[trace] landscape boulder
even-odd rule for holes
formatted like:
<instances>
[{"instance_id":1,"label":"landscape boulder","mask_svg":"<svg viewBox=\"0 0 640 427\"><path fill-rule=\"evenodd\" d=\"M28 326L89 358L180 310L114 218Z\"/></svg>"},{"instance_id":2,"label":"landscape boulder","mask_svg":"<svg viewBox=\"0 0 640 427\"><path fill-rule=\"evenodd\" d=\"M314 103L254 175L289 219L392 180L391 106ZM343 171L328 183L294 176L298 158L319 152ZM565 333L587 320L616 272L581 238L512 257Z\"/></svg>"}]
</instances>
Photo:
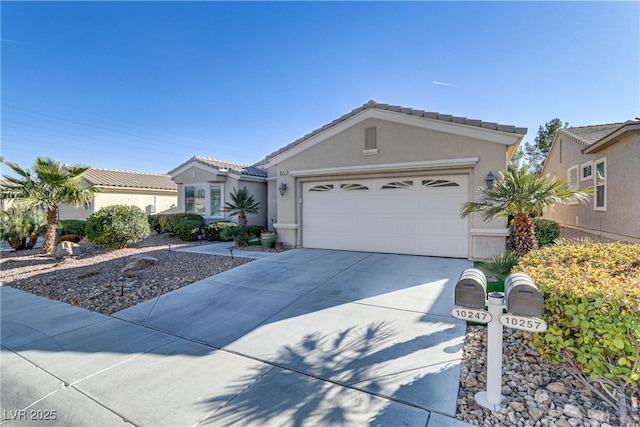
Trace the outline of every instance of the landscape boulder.
<instances>
[{"instance_id":1,"label":"landscape boulder","mask_svg":"<svg viewBox=\"0 0 640 427\"><path fill-rule=\"evenodd\" d=\"M81 247L76 243L69 241L63 241L57 245L54 253L54 257L58 259L61 258L80 255L81 251Z\"/></svg>"},{"instance_id":2,"label":"landscape boulder","mask_svg":"<svg viewBox=\"0 0 640 427\"><path fill-rule=\"evenodd\" d=\"M81 236L77 234L65 234L60 237L59 242L69 241L74 243L78 243L82 240L82 236Z\"/></svg>"},{"instance_id":3,"label":"landscape boulder","mask_svg":"<svg viewBox=\"0 0 640 427\"><path fill-rule=\"evenodd\" d=\"M135 272L146 268L152 265L157 265L158 259L148 255L142 254L136 254L129 257L126 264L120 272L120 277L132 277Z\"/></svg>"}]
</instances>

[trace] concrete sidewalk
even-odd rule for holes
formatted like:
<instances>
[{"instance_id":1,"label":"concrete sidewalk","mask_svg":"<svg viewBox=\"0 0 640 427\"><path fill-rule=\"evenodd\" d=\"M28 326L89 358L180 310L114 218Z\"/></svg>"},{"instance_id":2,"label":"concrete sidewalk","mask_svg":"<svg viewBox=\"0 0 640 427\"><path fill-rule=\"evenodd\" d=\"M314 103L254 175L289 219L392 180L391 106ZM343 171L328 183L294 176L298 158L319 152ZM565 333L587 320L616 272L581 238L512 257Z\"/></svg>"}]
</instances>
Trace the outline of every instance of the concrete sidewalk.
<instances>
[{"instance_id":1,"label":"concrete sidewalk","mask_svg":"<svg viewBox=\"0 0 640 427\"><path fill-rule=\"evenodd\" d=\"M350 425L467 426L454 419L465 325L449 316L455 279L471 262L423 257L317 250L293 250L265 257L115 314L110 317L0 286L2 342L2 403L3 425L42 425L35 417L56 417L48 424L107 426L128 424L141 425Z\"/></svg>"}]
</instances>

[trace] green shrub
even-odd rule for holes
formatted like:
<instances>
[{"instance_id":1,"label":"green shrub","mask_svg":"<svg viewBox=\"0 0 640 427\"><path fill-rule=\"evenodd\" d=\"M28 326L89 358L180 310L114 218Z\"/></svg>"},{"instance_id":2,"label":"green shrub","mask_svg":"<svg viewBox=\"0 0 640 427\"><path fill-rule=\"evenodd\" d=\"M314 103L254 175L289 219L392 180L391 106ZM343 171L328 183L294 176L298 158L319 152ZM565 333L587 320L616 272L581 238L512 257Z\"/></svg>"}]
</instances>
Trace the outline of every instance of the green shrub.
<instances>
[{"instance_id":1,"label":"green shrub","mask_svg":"<svg viewBox=\"0 0 640 427\"><path fill-rule=\"evenodd\" d=\"M102 208L90 216L86 225L86 236L93 242L97 244L104 244L111 247L118 248L124 248L128 243L140 240L148 236L150 232L149 223L147 219L147 215L139 208L135 206L114 205Z\"/></svg>"},{"instance_id":2,"label":"green shrub","mask_svg":"<svg viewBox=\"0 0 640 427\"><path fill-rule=\"evenodd\" d=\"M160 233L162 230L160 226L159 215L149 215L148 214L147 219L149 223L150 229Z\"/></svg>"},{"instance_id":3,"label":"green shrub","mask_svg":"<svg viewBox=\"0 0 640 427\"><path fill-rule=\"evenodd\" d=\"M242 237L242 232L241 228L237 225L232 226L234 227L227 227L223 229L220 233L220 240L225 241L231 241L236 239L240 237Z\"/></svg>"},{"instance_id":4,"label":"green shrub","mask_svg":"<svg viewBox=\"0 0 640 427\"><path fill-rule=\"evenodd\" d=\"M545 299L545 318L549 328L544 334L533 334L533 344L544 358L566 362L576 377L587 383L594 384L605 399L609 394L627 395L627 405L632 393L640 393L640 283L640 245L600 244L554 246L531 252L523 258L517 268L530 276L542 291ZM624 399L612 399L609 403L618 407Z\"/></svg>"},{"instance_id":5,"label":"green shrub","mask_svg":"<svg viewBox=\"0 0 640 427\"><path fill-rule=\"evenodd\" d=\"M5 241L15 250L19 250L32 249L35 245L39 236L45 231L46 225L46 217L43 211L37 207L28 207L16 204L4 211L0 211L0 240Z\"/></svg>"},{"instance_id":6,"label":"green shrub","mask_svg":"<svg viewBox=\"0 0 640 427\"><path fill-rule=\"evenodd\" d=\"M541 218L534 218L535 232L539 247L543 247L551 245L559 238L560 232L559 226L557 222ZM508 227L511 233L508 238L508 246L510 250L515 250L515 236L513 230L513 221L511 221Z\"/></svg>"},{"instance_id":7,"label":"green shrub","mask_svg":"<svg viewBox=\"0 0 640 427\"><path fill-rule=\"evenodd\" d=\"M184 241L193 241L198 240L198 236L202 227L202 218L199 219L183 219L175 224L173 231L175 235L179 238Z\"/></svg>"},{"instance_id":8,"label":"green shrub","mask_svg":"<svg viewBox=\"0 0 640 427\"><path fill-rule=\"evenodd\" d=\"M57 234L61 236L68 234L76 234L82 236L86 236L86 228L87 220L72 219L67 220L61 220L57 222L56 226Z\"/></svg>"},{"instance_id":9,"label":"green shrub","mask_svg":"<svg viewBox=\"0 0 640 427\"><path fill-rule=\"evenodd\" d=\"M249 237L260 237L261 233L266 231L266 228L262 226L256 225L248 225L247 230Z\"/></svg>"},{"instance_id":10,"label":"green shrub","mask_svg":"<svg viewBox=\"0 0 640 427\"><path fill-rule=\"evenodd\" d=\"M222 240L220 235L223 230L230 227L237 227L236 223L229 221L219 221L209 224L204 227L204 231L206 239L210 241L218 241Z\"/></svg>"},{"instance_id":11,"label":"green shrub","mask_svg":"<svg viewBox=\"0 0 640 427\"><path fill-rule=\"evenodd\" d=\"M176 225L184 220L190 220L199 221L201 225L200 226L204 226L204 220L202 216L198 214L186 213L179 213L175 214L158 215L158 221L162 232L163 231L167 231L175 233Z\"/></svg>"}]
</instances>

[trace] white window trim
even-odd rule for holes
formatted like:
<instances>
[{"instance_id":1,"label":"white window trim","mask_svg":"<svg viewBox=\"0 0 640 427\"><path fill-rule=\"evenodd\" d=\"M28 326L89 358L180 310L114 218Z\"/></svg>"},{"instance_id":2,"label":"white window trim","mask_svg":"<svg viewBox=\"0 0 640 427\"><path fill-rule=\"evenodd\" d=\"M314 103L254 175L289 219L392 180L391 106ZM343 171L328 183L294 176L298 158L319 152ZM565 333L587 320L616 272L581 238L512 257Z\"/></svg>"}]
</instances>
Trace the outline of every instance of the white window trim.
<instances>
[{"instance_id":1,"label":"white window trim","mask_svg":"<svg viewBox=\"0 0 640 427\"><path fill-rule=\"evenodd\" d=\"M186 191L187 187L204 187L205 191L205 211L203 217L207 219L224 219L225 217L224 212L221 212L219 216L213 216L211 212L211 187L220 187L221 194L222 198L221 203L221 209L224 209L225 201L225 186L223 183L219 183L214 184L210 183L194 183L192 184L187 184L183 185L182 196L183 194L183 210L186 214Z\"/></svg>"},{"instance_id":2,"label":"white window trim","mask_svg":"<svg viewBox=\"0 0 640 427\"><path fill-rule=\"evenodd\" d=\"M594 166L593 161L589 161L589 162L581 164L580 171L580 181L587 181L593 179L593 170ZM591 166L591 173L589 176L585 177L583 173L585 167L589 167L587 166Z\"/></svg>"},{"instance_id":3,"label":"white window trim","mask_svg":"<svg viewBox=\"0 0 640 427\"><path fill-rule=\"evenodd\" d=\"M594 211L607 211L607 182L608 168L607 164L606 157L604 157L594 161L593 174L593 178L594 186L593 184L594 198ZM603 206L597 206L597 188L598 184L597 167L598 163L604 163L605 176L603 186L604 184Z\"/></svg>"},{"instance_id":4,"label":"white window trim","mask_svg":"<svg viewBox=\"0 0 640 427\"><path fill-rule=\"evenodd\" d=\"M579 188L579 172L578 165L575 165L567 169L567 183L571 189L576 190ZM575 169L576 176L575 186L573 182L572 184L571 178L571 174Z\"/></svg>"}]
</instances>

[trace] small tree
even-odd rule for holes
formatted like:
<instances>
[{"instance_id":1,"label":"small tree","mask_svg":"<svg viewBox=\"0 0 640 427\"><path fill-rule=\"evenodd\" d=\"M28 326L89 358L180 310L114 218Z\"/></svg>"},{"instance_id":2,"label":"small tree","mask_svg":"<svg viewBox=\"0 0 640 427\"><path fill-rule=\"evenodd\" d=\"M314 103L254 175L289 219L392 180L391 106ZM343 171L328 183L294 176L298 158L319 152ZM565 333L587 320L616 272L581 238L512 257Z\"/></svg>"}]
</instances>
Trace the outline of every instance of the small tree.
<instances>
[{"instance_id":1,"label":"small tree","mask_svg":"<svg viewBox=\"0 0 640 427\"><path fill-rule=\"evenodd\" d=\"M2 241L7 241L14 250L32 249L35 245L39 236L46 229L46 219L42 210L36 207L28 207L20 205L14 205L4 211L0 211L0 237Z\"/></svg>"},{"instance_id":2,"label":"small tree","mask_svg":"<svg viewBox=\"0 0 640 427\"><path fill-rule=\"evenodd\" d=\"M25 169L14 163L5 162L18 177L3 176L0 193L1 199L14 199L27 206L36 206L45 208L47 222L45 236L41 252L51 254L55 248L56 228L56 223L59 206L65 204L87 207L98 190L93 186L83 187L82 182L82 174L89 168L70 166L61 166L61 164L48 158L40 157L35 160L33 170Z\"/></svg>"},{"instance_id":3,"label":"small tree","mask_svg":"<svg viewBox=\"0 0 640 427\"><path fill-rule=\"evenodd\" d=\"M547 157L551 149L553 142L558 131L568 127L569 123L563 123L559 118L555 118L539 127L534 143L525 143L524 147L519 147L510 164L510 168L517 168L524 166L537 175L541 174Z\"/></svg>"},{"instance_id":4,"label":"small tree","mask_svg":"<svg viewBox=\"0 0 640 427\"><path fill-rule=\"evenodd\" d=\"M146 214L139 208L135 206L115 205L102 208L90 216L87 222L86 229L86 234L88 239L97 244L103 244L115 248L124 248L129 243L141 240L149 235L150 229Z\"/></svg>"},{"instance_id":5,"label":"small tree","mask_svg":"<svg viewBox=\"0 0 640 427\"><path fill-rule=\"evenodd\" d=\"M229 213L232 216L238 215L238 223L242 231L243 236L248 236L247 227L247 220L246 215L247 213L254 214L258 212L260 203L255 201L254 196L250 194L246 187L238 190L234 187L233 192L229 193L231 201L225 203L224 211Z\"/></svg>"},{"instance_id":6,"label":"small tree","mask_svg":"<svg viewBox=\"0 0 640 427\"><path fill-rule=\"evenodd\" d=\"M494 182L493 188L480 187L479 201L470 201L463 204L460 216L465 217L475 212L484 214L485 220L491 220L495 218L513 216L513 228L516 250L521 257L531 251L538 248L538 244L535 233L535 225L531 217L535 213L541 211L543 207L557 203L566 203L572 201L586 202L589 197L589 190L573 190L566 184L560 181L553 182L522 169L509 168L500 178Z\"/></svg>"}]
</instances>

